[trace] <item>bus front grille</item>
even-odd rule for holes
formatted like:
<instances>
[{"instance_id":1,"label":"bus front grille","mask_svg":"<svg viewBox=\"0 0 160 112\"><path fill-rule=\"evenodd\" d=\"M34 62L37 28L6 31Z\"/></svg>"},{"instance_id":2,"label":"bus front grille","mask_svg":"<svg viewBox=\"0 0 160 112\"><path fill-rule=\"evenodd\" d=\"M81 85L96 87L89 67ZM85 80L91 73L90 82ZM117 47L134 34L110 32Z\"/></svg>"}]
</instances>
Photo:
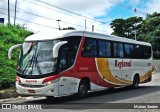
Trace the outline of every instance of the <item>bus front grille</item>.
<instances>
[{"instance_id":1,"label":"bus front grille","mask_svg":"<svg viewBox=\"0 0 160 112\"><path fill-rule=\"evenodd\" d=\"M43 85L33 85L29 84L31 85L27 84L18 84L23 87L36 88L40 88L45 86Z\"/></svg>"}]
</instances>

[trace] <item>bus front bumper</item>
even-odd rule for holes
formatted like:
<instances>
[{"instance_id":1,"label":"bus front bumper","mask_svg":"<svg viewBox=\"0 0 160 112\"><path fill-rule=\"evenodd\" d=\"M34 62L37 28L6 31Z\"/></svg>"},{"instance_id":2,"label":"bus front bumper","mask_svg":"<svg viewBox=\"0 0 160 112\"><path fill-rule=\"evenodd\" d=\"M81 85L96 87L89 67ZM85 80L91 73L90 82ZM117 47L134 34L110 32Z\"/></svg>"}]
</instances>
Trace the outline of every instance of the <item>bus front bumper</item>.
<instances>
[{"instance_id":1,"label":"bus front bumper","mask_svg":"<svg viewBox=\"0 0 160 112\"><path fill-rule=\"evenodd\" d=\"M38 88L32 87L25 87L16 83L16 89L18 90L16 90L19 95L23 95L36 96L55 96L56 95L55 92L54 88L54 84L49 85L44 87L36 87Z\"/></svg>"}]
</instances>

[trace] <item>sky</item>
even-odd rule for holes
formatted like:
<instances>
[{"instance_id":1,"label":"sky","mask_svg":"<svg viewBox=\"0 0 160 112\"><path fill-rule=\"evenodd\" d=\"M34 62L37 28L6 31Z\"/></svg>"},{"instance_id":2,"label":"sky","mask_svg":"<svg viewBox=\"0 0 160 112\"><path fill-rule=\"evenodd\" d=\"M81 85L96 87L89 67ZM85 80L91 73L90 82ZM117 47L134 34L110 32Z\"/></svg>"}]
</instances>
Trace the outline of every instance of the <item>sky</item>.
<instances>
[{"instance_id":1,"label":"sky","mask_svg":"<svg viewBox=\"0 0 160 112\"><path fill-rule=\"evenodd\" d=\"M16 10L17 10L16 17L16 24L19 24L25 27L30 30L34 31L35 33L40 32L56 32L59 28L60 24L60 28L73 27L77 30L83 30L92 31L92 27L94 24L94 32L97 32L106 34L110 34L114 31L110 28L110 24L114 19L123 18L125 19L134 16L142 16L144 19L147 13L151 14L154 12L160 12L160 0L17 0L17 7ZM8 23L8 0L0 0L0 18L5 18L5 23ZM16 0L10 0L10 14L11 18L10 19L12 24L14 23L15 9L15 2ZM135 9L136 7L136 12L134 11ZM60 20L58 25L58 20Z\"/></svg>"}]
</instances>

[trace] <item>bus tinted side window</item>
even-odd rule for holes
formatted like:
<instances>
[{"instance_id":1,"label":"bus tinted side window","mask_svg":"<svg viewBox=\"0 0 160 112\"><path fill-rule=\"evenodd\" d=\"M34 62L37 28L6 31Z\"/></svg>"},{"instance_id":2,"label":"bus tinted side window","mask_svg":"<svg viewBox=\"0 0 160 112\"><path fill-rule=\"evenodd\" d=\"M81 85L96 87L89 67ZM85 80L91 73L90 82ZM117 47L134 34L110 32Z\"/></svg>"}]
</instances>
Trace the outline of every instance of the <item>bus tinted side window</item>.
<instances>
[{"instance_id":1,"label":"bus tinted side window","mask_svg":"<svg viewBox=\"0 0 160 112\"><path fill-rule=\"evenodd\" d=\"M113 43L114 55L115 58L123 58L124 57L123 48L123 44L121 43Z\"/></svg>"},{"instance_id":2,"label":"bus tinted side window","mask_svg":"<svg viewBox=\"0 0 160 112\"><path fill-rule=\"evenodd\" d=\"M147 59L151 58L151 47L147 46L143 46L144 50L144 58Z\"/></svg>"},{"instance_id":3,"label":"bus tinted side window","mask_svg":"<svg viewBox=\"0 0 160 112\"><path fill-rule=\"evenodd\" d=\"M99 50L98 55L100 57L111 57L111 43L109 42L107 42L103 40L99 40L98 43L98 49L99 47L98 52Z\"/></svg>"},{"instance_id":4,"label":"bus tinted side window","mask_svg":"<svg viewBox=\"0 0 160 112\"><path fill-rule=\"evenodd\" d=\"M98 48L99 48L98 52L99 50L98 55L100 57L106 57L106 45L105 41L101 40L98 41Z\"/></svg>"},{"instance_id":5,"label":"bus tinted side window","mask_svg":"<svg viewBox=\"0 0 160 112\"><path fill-rule=\"evenodd\" d=\"M134 56L134 46L130 44L125 44L124 47L125 58L133 58Z\"/></svg>"},{"instance_id":6,"label":"bus tinted side window","mask_svg":"<svg viewBox=\"0 0 160 112\"><path fill-rule=\"evenodd\" d=\"M82 56L87 57L97 57L97 43L96 39L88 38L86 38L85 41L84 45L82 49Z\"/></svg>"},{"instance_id":7,"label":"bus tinted side window","mask_svg":"<svg viewBox=\"0 0 160 112\"><path fill-rule=\"evenodd\" d=\"M59 70L62 71L68 68L69 66L68 60L69 62L68 57L68 45L66 44L62 46L59 51L61 51L58 53L60 53L59 57L60 55L59 60Z\"/></svg>"},{"instance_id":8,"label":"bus tinted side window","mask_svg":"<svg viewBox=\"0 0 160 112\"><path fill-rule=\"evenodd\" d=\"M135 48L135 57L138 59L143 59L144 58L143 55L143 47L139 45L136 45Z\"/></svg>"},{"instance_id":9,"label":"bus tinted side window","mask_svg":"<svg viewBox=\"0 0 160 112\"><path fill-rule=\"evenodd\" d=\"M111 57L111 42L106 42L106 53L107 57Z\"/></svg>"},{"instance_id":10,"label":"bus tinted side window","mask_svg":"<svg viewBox=\"0 0 160 112\"><path fill-rule=\"evenodd\" d=\"M67 40L68 42L69 52L68 50L69 54L69 65L72 66L75 60L77 52L78 52L78 48L80 43L81 37L77 37L73 36L75 37L71 37Z\"/></svg>"},{"instance_id":11,"label":"bus tinted side window","mask_svg":"<svg viewBox=\"0 0 160 112\"><path fill-rule=\"evenodd\" d=\"M81 39L81 37L75 36L71 37L68 37L63 39L63 41L67 41L68 43L60 47L59 54L59 61L58 59L59 67L59 72L60 72L67 69L73 65L75 61L76 55L78 51L78 49Z\"/></svg>"}]
</instances>

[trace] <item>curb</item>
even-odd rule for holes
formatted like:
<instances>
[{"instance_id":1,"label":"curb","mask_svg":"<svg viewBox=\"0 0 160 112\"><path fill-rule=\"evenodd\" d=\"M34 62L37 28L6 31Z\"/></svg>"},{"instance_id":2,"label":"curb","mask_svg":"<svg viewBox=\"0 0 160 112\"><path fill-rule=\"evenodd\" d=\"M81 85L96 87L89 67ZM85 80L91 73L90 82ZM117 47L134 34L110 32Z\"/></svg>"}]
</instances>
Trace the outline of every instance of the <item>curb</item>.
<instances>
[{"instance_id":1,"label":"curb","mask_svg":"<svg viewBox=\"0 0 160 112\"><path fill-rule=\"evenodd\" d=\"M2 99L1 98L0 103L12 101L19 100L27 100L35 98L30 96L31 97L23 97L19 96L16 98L12 98Z\"/></svg>"},{"instance_id":2,"label":"curb","mask_svg":"<svg viewBox=\"0 0 160 112\"><path fill-rule=\"evenodd\" d=\"M18 96L18 95L16 91L1 91L0 94L0 99L13 98L17 98Z\"/></svg>"},{"instance_id":3,"label":"curb","mask_svg":"<svg viewBox=\"0 0 160 112\"><path fill-rule=\"evenodd\" d=\"M22 100L26 98L22 98L21 96L16 97L18 98L12 98L2 99L1 98L0 103L5 102L18 100Z\"/></svg>"}]
</instances>

